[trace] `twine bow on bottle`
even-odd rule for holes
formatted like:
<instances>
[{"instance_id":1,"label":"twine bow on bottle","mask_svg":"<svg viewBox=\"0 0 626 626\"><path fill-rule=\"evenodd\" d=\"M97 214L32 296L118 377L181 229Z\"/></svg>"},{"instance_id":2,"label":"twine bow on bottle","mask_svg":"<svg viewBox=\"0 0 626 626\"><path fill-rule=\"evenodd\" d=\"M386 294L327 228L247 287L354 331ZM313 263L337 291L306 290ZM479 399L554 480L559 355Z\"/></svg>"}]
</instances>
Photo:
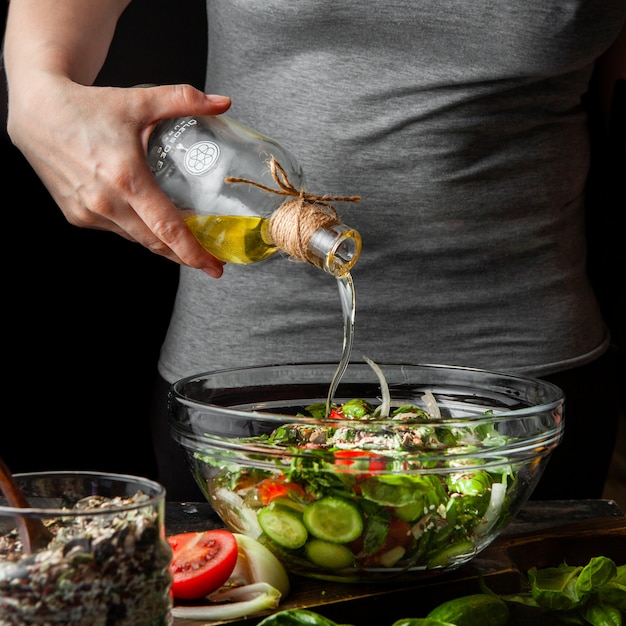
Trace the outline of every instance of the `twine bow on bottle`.
<instances>
[{"instance_id":1,"label":"twine bow on bottle","mask_svg":"<svg viewBox=\"0 0 626 626\"><path fill-rule=\"evenodd\" d=\"M246 183L268 192L293 198L282 203L270 218L270 236L275 245L293 257L304 262L311 262L308 252L308 242L315 233L321 229L330 229L341 222L334 207L329 203L338 201L347 202L360 202L360 196L337 196L312 194L294 187L288 179L285 171L273 156L269 162L269 168L273 178L279 189L271 188L252 180L229 176L224 179L228 183Z\"/></svg>"}]
</instances>

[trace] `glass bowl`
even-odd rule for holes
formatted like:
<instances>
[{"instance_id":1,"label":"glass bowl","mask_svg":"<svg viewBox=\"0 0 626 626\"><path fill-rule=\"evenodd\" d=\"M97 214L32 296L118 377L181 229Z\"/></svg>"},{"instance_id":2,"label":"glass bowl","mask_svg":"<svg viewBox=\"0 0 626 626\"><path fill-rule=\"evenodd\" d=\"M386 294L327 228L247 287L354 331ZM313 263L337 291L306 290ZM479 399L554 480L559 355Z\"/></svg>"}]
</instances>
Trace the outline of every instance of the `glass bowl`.
<instances>
[{"instance_id":1,"label":"glass bowl","mask_svg":"<svg viewBox=\"0 0 626 626\"><path fill-rule=\"evenodd\" d=\"M332 400L334 411L326 417L328 389L337 365L330 363L298 363L216 371L183 378L171 386L169 405L171 435L185 450L194 478L228 529L251 536L268 546L291 573L326 580L352 582L375 582L440 574L460 567L489 545L528 500L563 432L563 392L552 384L532 378L469 368L435 365L353 363L349 364ZM363 418L374 406L385 415Z\"/></svg>"},{"instance_id":2,"label":"glass bowl","mask_svg":"<svg viewBox=\"0 0 626 626\"><path fill-rule=\"evenodd\" d=\"M0 623L4 626L22 626L26 624L87 624L91 626L128 625L164 626L171 624L171 575L168 570L172 552L165 538L164 520L165 490L160 484L141 478L125 475L94 472L38 472L15 475L15 479L29 501L30 508L14 508L0 495ZM20 532L25 520L40 520L52 535L28 554Z\"/></svg>"}]
</instances>

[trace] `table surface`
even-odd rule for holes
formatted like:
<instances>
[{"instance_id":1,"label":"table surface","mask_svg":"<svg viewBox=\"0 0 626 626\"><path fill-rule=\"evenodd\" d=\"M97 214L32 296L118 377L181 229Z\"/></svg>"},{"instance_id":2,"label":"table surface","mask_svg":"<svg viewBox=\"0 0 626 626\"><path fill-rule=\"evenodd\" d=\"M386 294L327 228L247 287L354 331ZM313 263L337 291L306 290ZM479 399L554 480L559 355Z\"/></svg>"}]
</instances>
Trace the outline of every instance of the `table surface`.
<instances>
[{"instance_id":1,"label":"table surface","mask_svg":"<svg viewBox=\"0 0 626 626\"><path fill-rule=\"evenodd\" d=\"M620 564L626 563L626 517L614 501L606 500L583 500L579 501L530 501L495 541L469 563L450 573L433 577L380 585L333 583L294 576L290 578L292 586L289 596L282 601L279 610L290 608L304 608L320 613L340 624L365 625L371 623L389 626L401 618L424 616L431 608L448 599L479 592L481 578L495 593L512 593L519 591L520 575L532 567L552 567L565 562L569 565L583 565L595 556L605 556ZM168 503L166 509L166 534L170 534L224 527L208 503ZM521 606L518 614L512 614L511 626L523 625L544 626L534 612L530 618ZM253 626L262 620L270 611L243 619L211 622L212 626L223 624ZM201 626L203 622L175 618L173 626Z\"/></svg>"}]
</instances>

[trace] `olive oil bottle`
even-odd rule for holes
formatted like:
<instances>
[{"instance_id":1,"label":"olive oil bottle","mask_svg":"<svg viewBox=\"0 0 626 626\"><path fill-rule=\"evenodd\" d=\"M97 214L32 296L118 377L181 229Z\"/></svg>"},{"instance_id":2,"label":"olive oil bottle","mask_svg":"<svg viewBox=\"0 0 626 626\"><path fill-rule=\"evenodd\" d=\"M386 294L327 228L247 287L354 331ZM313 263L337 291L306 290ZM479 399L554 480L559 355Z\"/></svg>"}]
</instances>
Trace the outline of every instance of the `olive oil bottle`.
<instances>
[{"instance_id":1,"label":"olive oil bottle","mask_svg":"<svg viewBox=\"0 0 626 626\"><path fill-rule=\"evenodd\" d=\"M186 223L203 246L217 258L229 263L250 264L264 260L281 251L298 260L312 264L337 277L345 276L357 260L361 250L361 238L357 231L343 224L330 202L343 201L358 202L360 198L312 194L307 192L304 173L297 160L277 142L224 115L188 117L163 120L155 128L149 140L148 162L159 185L183 213Z\"/></svg>"}]
</instances>

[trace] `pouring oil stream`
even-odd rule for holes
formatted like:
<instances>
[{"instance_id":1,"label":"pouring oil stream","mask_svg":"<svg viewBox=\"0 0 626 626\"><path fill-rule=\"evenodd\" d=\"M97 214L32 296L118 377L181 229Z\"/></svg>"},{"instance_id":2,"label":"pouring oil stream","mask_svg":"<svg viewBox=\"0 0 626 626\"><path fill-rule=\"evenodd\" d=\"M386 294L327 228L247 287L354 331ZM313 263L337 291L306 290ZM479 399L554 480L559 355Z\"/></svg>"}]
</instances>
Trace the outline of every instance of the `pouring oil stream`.
<instances>
[{"instance_id":1,"label":"pouring oil stream","mask_svg":"<svg viewBox=\"0 0 626 626\"><path fill-rule=\"evenodd\" d=\"M328 417L330 413L330 406L340 381L348 366L352 349L354 334L355 312L355 294L353 281L350 272L336 279L339 291L344 323L344 335L341 359L332 379L329 390L326 405L326 416Z\"/></svg>"}]
</instances>

